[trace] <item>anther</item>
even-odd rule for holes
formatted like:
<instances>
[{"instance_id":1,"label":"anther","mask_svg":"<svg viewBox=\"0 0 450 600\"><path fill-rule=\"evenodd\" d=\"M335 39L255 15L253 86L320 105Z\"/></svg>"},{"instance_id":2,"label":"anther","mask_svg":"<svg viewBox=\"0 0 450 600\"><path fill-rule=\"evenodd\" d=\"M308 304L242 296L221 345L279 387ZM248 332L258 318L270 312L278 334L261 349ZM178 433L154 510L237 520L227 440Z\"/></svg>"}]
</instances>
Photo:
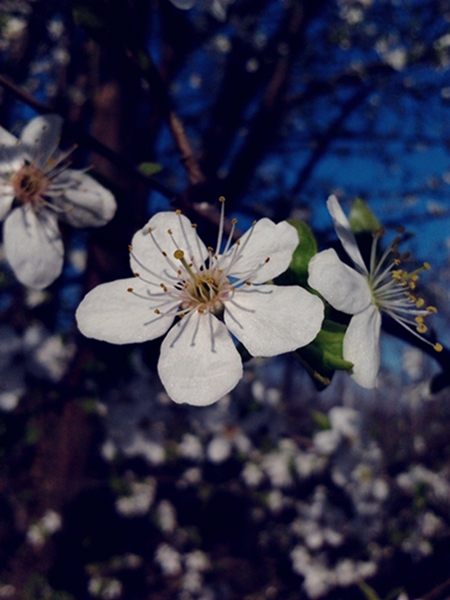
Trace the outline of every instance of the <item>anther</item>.
<instances>
[{"instance_id":1,"label":"anther","mask_svg":"<svg viewBox=\"0 0 450 600\"><path fill-rule=\"evenodd\" d=\"M426 309L428 313L437 313L437 311L436 307L432 306L428 306Z\"/></svg>"},{"instance_id":2,"label":"anther","mask_svg":"<svg viewBox=\"0 0 450 600\"><path fill-rule=\"evenodd\" d=\"M169 235L173 235L173 233L171 229L168 229L167 232Z\"/></svg>"},{"instance_id":3,"label":"anther","mask_svg":"<svg viewBox=\"0 0 450 600\"><path fill-rule=\"evenodd\" d=\"M130 245L128 245L128 249L130 253L131 252L133 251L133 247Z\"/></svg>"},{"instance_id":4,"label":"anther","mask_svg":"<svg viewBox=\"0 0 450 600\"><path fill-rule=\"evenodd\" d=\"M182 210L178 209L175 211L176 215L181 215L181 211Z\"/></svg>"},{"instance_id":5,"label":"anther","mask_svg":"<svg viewBox=\"0 0 450 600\"><path fill-rule=\"evenodd\" d=\"M175 259L180 260L184 258L184 253L181 249L177 249L174 253L173 255Z\"/></svg>"},{"instance_id":6,"label":"anther","mask_svg":"<svg viewBox=\"0 0 450 600\"><path fill-rule=\"evenodd\" d=\"M127 293L128 292L132 293L133 292L133 288L131 287L127 289Z\"/></svg>"},{"instance_id":7,"label":"anther","mask_svg":"<svg viewBox=\"0 0 450 600\"><path fill-rule=\"evenodd\" d=\"M443 348L443 347L440 343L436 343L433 347L436 352L442 352Z\"/></svg>"},{"instance_id":8,"label":"anther","mask_svg":"<svg viewBox=\"0 0 450 600\"><path fill-rule=\"evenodd\" d=\"M267 263L270 261L270 257L267 257L264 262Z\"/></svg>"},{"instance_id":9,"label":"anther","mask_svg":"<svg viewBox=\"0 0 450 600\"><path fill-rule=\"evenodd\" d=\"M223 202L222 203L226 201L225 197L224 196L220 196L219 198L219 202Z\"/></svg>"},{"instance_id":10,"label":"anther","mask_svg":"<svg viewBox=\"0 0 450 600\"><path fill-rule=\"evenodd\" d=\"M147 230L148 233L152 233L153 230L152 227L148 227Z\"/></svg>"},{"instance_id":11,"label":"anther","mask_svg":"<svg viewBox=\"0 0 450 600\"><path fill-rule=\"evenodd\" d=\"M161 313L159 309L154 309L154 313L158 315L162 314Z\"/></svg>"},{"instance_id":12,"label":"anther","mask_svg":"<svg viewBox=\"0 0 450 600\"><path fill-rule=\"evenodd\" d=\"M138 272L134 272L134 276L136 277L140 277L140 274Z\"/></svg>"}]
</instances>

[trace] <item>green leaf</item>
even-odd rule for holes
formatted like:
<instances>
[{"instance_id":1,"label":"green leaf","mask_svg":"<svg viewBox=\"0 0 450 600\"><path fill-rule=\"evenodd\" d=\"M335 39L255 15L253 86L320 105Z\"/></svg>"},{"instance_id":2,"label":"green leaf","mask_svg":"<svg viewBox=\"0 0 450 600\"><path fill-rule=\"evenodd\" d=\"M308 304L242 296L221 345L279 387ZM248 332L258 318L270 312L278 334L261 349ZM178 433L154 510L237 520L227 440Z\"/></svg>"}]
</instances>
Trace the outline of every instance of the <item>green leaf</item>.
<instances>
[{"instance_id":1,"label":"green leaf","mask_svg":"<svg viewBox=\"0 0 450 600\"><path fill-rule=\"evenodd\" d=\"M364 595L366 599L367 600L380 600L379 596L373 588L363 581L359 581L358 585L361 591Z\"/></svg>"},{"instance_id":2,"label":"green leaf","mask_svg":"<svg viewBox=\"0 0 450 600\"><path fill-rule=\"evenodd\" d=\"M299 243L294 253L288 270L273 281L278 285L296 285L307 286L308 272L308 265L310 260L317 252L317 243L313 233L309 226L304 221L289 218L288 222L297 230L299 238Z\"/></svg>"},{"instance_id":3,"label":"green leaf","mask_svg":"<svg viewBox=\"0 0 450 600\"><path fill-rule=\"evenodd\" d=\"M323 430L327 430L331 429L331 425L330 420L326 414L320 411L316 410L312 410L310 414L312 419L314 423L318 429Z\"/></svg>"},{"instance_id":4,"label":"green leaf","mask_svg":"<svg viewBox=\"0 0 450 600\"><path fill-rule=\"evenodd\" d=\"M358 197L353 203L350 211L349 220L351 228L354 234L369 233L381 228L379 221L369 208L365 202Z\"/></svg>"},{"instance_id":5,"label":"green leaf","mask_svg":"<svg viewBox=\"0 0 450 600\"><path fill-rule=\"evenodd\" d=\"M344 359L342 355L342 345L346 327L338 323L325 319L322 325L322 329L314 340L308 345L295 351L294 356L307 371L310 375L318 389L323 389L329 385L335 370L350 370L354 364Z\"/></svg>"},{"instance_id":6,"label":"green leaf","mask_svg":"<svg viewBox=\"0 0 450 600\"><path fill-rule=\"evenodd\" d=\"M163 166L157 163L147 162L143 162L138 166L138 170L142 173L147 176L151 176L163 170Z\"/></svg>"}]
</instances>

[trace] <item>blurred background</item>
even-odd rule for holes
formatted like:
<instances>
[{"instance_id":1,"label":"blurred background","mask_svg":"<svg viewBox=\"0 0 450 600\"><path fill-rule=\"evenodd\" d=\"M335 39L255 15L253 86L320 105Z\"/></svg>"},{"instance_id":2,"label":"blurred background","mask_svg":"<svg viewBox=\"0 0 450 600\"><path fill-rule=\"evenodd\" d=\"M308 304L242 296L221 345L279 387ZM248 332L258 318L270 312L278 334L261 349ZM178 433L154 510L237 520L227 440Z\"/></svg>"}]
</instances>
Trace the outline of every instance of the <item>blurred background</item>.
<instances>
[{"instance_id":1,"label":"blurred background","mask_svg":"<svg viewBox=\"0 0 450 600\"><path fill-rule=\"evenodd\" d=\"M62 228L67 258L62 276L44 292L26 289L17 282L0 252L0 598L19 600L81 600L94 598L136 600L450 599L449 295L450 209L450 5L444 0L0 0L0 124L16 135L38 113L59 113L66 121L61 146L76 144L73 166L83 168L113 192L119 205L115 218L105 227L90 231ZM84 293L101 282L129 276L128 246L134 233L157 211L179 208L196 223L205 242L214 245L217 236L218 196L226 196L227 218L237 218L241 232L259 217L304 219L314 230L321 250L337 241L324 203L331 192L338 195L347 214L354 198L362 198L385 227L387 244L400 224L407 229L403 251L411 252L411 265L430 262L432 269L421 276L421 294L439 309L431 324L445 351L437 357L389 326L383 335L380 385L375 391L358 388L344 372L337 372L328 388L321 392L292 356L248 361L243 380L230 395L206 409L176 405L167 397L155 373L160 341L120 347L85 339L76 330L74 312Z\"/></svg>"}]
</instances>

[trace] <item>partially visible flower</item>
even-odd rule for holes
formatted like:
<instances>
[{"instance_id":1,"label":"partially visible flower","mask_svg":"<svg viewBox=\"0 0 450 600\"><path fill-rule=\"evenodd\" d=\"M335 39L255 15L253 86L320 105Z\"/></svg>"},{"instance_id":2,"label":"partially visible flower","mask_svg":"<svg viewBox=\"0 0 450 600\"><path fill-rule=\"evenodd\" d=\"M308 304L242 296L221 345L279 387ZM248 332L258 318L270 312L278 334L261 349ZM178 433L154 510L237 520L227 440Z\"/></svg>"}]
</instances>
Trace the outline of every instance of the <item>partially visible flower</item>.
<instances>
[{"instance_id":1,"label":"partially visible flower","mask_svg":"<svg viewBox=\"0 0 450 600\"><path fill-rule=\"evenodd\" d=\"M416 336L427 331L423 318L437 310L432 306L426 307L423 299L418 297L414 292L419 271L430 266L426 264L421 268L411 273L399 268L400 262L397 251L398 237L377 261L376 250L378 235L374 234L369 269L365 264L348 221L335 196L330 196L327 204L338 237L355 266L354 270L341 261L334 249L329 249L316 254L309 263L309 286L317 291L336 309L352 316L343 341L343 357L354 364L350 375L361 386L367 388L375 388L380 364L379 340L381 325L381 312L384 312ZM436 351L442 351L441 344L433 344Z\"/></svg>"},{"instance_id":2,"label":"partially visible flower","mask_svg":"<svg viewBox=\"0 0 450 600\"><path fill-rule=\"evenodd\" d=\"M203 4L205 7L217 20L222 21L226 21L227 11L228 5L230 5L236 0L204 0ZM183 10L188 10L194 7L198 0L170 0L173 5L177 8Z\"/></svg>"},{"instance_id":3,"label":"partially visible flower","mask_svg":"<svg viewBox=\"0 0 450 600\"><path fill-rule=\"evenodd\" d=\"M263 284L286 270L299 240L296 230L285 221L277 225L268 219L261 219L239 240L231 248L232 232L221 254L224 204L216 250L205 247L196 232L196 226L178 211L157 213L134 237L130 249L130 261L135 277L103 284L90 291L77 309L76 316L79 328L86 336L118 344L141 342L157 338L168 332L162 344L158 367L159 376L169 396L176 402L203 406L215 402L236 386L243 373L242 361L230 334L236 337L253 356L269 357L294 350L311 342L320 329L323 318L323 303L318 297L297 286L283 287Z\"/></svg>"},{"instance_id":4,"label":"partially visible flower","mask_svg":"<svg viewBox=\"0 0 450 600\"><path fill-rule=\"evenodd\" d=\"M3 237L6 258L19 281L32 288L43 289L52 283L61 273L63 262L63 246L57 222L58 218L75 227L98 227L104 225L114 216L116 205L113 195L84 171L67 168L65 160L71 152L62 152L58 147L63 119L57 115L38 116L28 123L23 130L19 140L0 126L0 221L5 219Z\"/></svg>"}]
</instances>

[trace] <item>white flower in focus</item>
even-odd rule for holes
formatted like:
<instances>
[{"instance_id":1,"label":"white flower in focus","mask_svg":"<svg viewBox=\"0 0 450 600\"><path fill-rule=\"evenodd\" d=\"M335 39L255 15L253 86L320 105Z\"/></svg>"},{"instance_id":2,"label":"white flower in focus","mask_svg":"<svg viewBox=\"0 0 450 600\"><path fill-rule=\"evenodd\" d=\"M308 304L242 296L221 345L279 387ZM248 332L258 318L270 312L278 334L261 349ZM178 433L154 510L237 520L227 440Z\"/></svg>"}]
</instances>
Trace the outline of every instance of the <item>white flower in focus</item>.
<instances>
[{"instance_id":1,"label":"white flower in focus","mask_svg":"<svg viewBox=\"0 0 450 600\"><path fill-rule=\"evenodd\" d=\"M353 315L345 334L343 342L343 358L353 363L351 376L361 386L367 388L375 388L380 362L379 340L381 325L381 312L384 312L416 336L427 331L423 320L427 315L437 311L434 307L424 308L424 300L414 295L415 283L418 278L417 271L411 273L399 268L400 260L396 253L396 239L377 262L376 254L377 236L374 237L369 268L365 265L349 223L335 196L330 196L327 204L338 237L355 266L354 270L341 261L333 248L317 253L310 261L308 283L310 287L318 291L336 310ZM443 350L441 344L434 344L435 351Z\"/></svg>"},{"instance_id":2,"label":"white flower in focus","mask_svg":"<svg viewBox=\"0 0 450 600\"><path fill-rule=\"evenodd\" d=\"M323 318L323 303L318 297L297 286L282 287L273 285L262 285L287 269L298 242L297 231L285 221L276 225L266 217L254 224L246 234L231 247L232 231L221 255L224 213L222 204L221 222L216 251L205 246L196 233L196 226L178 211L157 213L134 237L130 249L130 261L135 277L103 284L90 291L78 308L76 315L79 328L85 336L119 344L149 341L168 333L162 343L158 367L159 376L169 396L176 402L204 406L219 400L235 387L243 373L242 361L230 333L241 342L253 356L269 357L294 350L311 342L320 329Z\"/></svg>"},{"instance_id":3,"label":"white flower in focus","mask_svg":"<svg viewBox=\"0 0 450 600\"><path fill-rule=\"evenodd\" d=\"M5 255L18 280L29 287L43 289L52 283L61 273L63 262L63 246L57 222L58 218L75 227L96 227L104 225L115 215L116 203L111 193L83 171L66 168L64 162L70 152L62 152L58 147L63 119L56 115L38 116L28 123L23 130L19 140L0 126L0 220L5 220L3 234Z\"/></svg>"}]
</instances>

